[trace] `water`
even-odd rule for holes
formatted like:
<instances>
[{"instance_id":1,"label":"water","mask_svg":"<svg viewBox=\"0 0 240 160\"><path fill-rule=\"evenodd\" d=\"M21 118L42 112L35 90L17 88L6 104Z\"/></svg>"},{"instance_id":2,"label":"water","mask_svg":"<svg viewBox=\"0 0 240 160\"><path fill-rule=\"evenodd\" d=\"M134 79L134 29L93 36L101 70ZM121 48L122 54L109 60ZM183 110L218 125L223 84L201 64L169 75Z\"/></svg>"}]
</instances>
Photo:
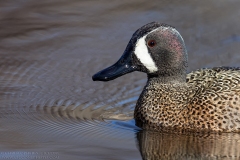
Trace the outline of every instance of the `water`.
<instances>
[{"instance_id":1,"label":"water","mask_svg":"<svg viewBox=\"0 0 240 160\"><path fill-rule=\"evenodd\" d=\"M0 119L0 159L10 158L15 159L33 159L39 157L61 159L82 159L86 160L99 159L193 159L239 159L240 135L230 133L202 135L184 135L166 134L147 131L142 131L134 125L133 114L134 106L146 80L146 75L139 73L129 74L108 83L91 81L91 76L96 72L114 63L121 55L134 31L143 25L152 21L163 22L174 26L180 31L187 45L189 56L189 71L199 68L224 65L231 66L239 66L240 59L239 52L240 23L237 19L240 15L240 2L236 0L226 1L222 0L202 1L145 1L141 0L123 1L104 1L44 0L39 1L27 0L17 0L13 1L0 1Z\"/></svg>"}]
</instances>

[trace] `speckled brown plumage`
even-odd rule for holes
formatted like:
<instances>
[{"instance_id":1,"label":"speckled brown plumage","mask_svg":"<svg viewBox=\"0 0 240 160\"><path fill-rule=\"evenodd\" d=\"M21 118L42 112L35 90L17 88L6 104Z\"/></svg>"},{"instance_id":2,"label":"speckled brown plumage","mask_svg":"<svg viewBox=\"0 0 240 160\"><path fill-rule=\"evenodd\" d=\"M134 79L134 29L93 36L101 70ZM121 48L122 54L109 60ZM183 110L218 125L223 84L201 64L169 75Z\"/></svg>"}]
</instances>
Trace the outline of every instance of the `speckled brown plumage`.
<instances>
[{"instance_id":1,"label":"speckled brown plumage","mask_svg":"<svg viewBox=\"0 0 240 160\"><path fill-rule=\"evenodd\" d=\"M186 79L186 83L160 84L155 81L148 81L136 105L134 117L135 117L137 125L144 128L167 131L174 129L190 131L213 131L236 132L240 132L240 68L218 67L219 68L197 70L188 74Z\"/></svg>"}]
</instances>

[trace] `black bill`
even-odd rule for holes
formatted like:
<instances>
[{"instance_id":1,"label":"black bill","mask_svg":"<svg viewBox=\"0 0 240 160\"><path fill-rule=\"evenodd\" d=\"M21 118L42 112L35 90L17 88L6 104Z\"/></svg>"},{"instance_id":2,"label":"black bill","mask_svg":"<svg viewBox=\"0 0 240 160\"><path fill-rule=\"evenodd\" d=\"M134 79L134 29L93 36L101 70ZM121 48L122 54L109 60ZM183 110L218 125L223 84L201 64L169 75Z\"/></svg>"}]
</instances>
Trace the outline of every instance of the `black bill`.
<instances>
[{"instance_id":1,"label":"black bill","mask_svg":"<svg viewBox=\"0 0 240 160\"><path fill-rule=\"evenodd\" d=\"M92 77L93 81L109 81L114 79L123 75L137 70L137 67L132 64L132 61L131 54L127 53L125 53L115 64L97 73Z\"/></svg>"}]
</instances>

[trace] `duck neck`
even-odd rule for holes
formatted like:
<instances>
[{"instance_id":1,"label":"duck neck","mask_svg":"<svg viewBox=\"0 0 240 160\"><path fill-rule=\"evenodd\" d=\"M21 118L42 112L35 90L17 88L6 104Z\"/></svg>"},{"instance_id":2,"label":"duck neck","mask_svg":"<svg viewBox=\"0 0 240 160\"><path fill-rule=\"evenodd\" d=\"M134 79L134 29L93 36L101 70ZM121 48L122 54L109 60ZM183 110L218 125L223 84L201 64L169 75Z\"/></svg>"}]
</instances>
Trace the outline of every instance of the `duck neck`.
<instances>
[{"instance_id":1,"label":"duck neck","mask_svg":"<svg viewBox=\"0 0 240 160\"><path fill-rule=\"evenodd\" d=\"M182 74L172 75L167 75L169 76L164 75L160 75L154 76L148 75L148 82L146 83L150 84L148 83L155 84L173 84L182 83L186 83L186 73L180 73Z\"/></svg>"}]
</instances>

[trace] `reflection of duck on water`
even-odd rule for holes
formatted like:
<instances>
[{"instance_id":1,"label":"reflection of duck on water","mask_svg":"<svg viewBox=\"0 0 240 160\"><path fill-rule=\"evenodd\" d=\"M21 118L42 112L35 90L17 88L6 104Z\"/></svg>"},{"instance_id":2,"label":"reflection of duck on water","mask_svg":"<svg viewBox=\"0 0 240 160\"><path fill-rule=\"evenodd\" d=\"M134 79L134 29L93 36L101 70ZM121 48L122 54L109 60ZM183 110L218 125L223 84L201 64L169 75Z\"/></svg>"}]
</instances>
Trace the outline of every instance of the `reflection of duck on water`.
<instances>
[{"instance_id":1,"label":"reflection of duck on water","mask_svg":"<svg viewBox=\"0 0 240 160\"><path fill-rule=\"evenodd\" d=\"M123 55L114 65L99 72L93 76L93 80L106 81L111 80L130 72L139 71L147 73L148 77L148 81L137 102L134 115L137 125L143 128L147 128L166 131L177 131L181 130L188 131L214 131L235 132L240 131L240 68L220 67L209 69L203 69L187 74L187 53L184 41L178 31L169 25L154 22L146 25L137 30L133 35Z\"/></svg>"},{"instance_id":2,"label":"reflection of duck on water","mask_svg":"<svg viewBox=\"0 0 240 160\"><path fill-rule=\"evenodd\" d=\"M187 135L181 134L173 134L158 132L144 130L137 133L137 137L139 149L143 160L165 160L169 159L180 160L185 160L190 159L188 160L199 159L203 160L216 159L221 159L231 160L240 159L240 142L239 144L240 135L237 133L208 134L199 134L195 135L191 134Z\"/></svg>"}]
</instances>

